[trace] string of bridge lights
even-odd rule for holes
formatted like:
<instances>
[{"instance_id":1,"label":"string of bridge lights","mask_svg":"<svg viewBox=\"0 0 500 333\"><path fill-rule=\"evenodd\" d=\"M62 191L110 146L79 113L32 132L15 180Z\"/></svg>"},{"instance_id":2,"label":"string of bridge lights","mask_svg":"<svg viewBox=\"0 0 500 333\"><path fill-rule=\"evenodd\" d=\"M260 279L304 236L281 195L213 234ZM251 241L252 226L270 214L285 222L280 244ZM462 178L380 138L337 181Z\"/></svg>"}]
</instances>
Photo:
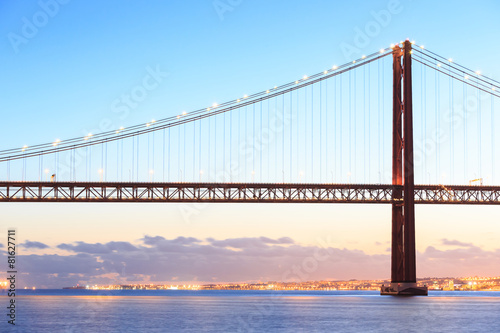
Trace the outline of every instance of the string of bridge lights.
<instances>
[{"instance_id":1,"label":"string of bridge lights","mask_svg":"<svg viewBox=\"0 0 500 333\"><path fill-rule=\"evenodd\" d=\"M198 120L260 102L266 99L272 98L337 75L379 59L393 53L396 46L403 45L403 40L398 43L391 44L389 48L382 48L377 52L367 55L362 55L360 58L339 66L335 65L319 73L310 76L304 75L301 79L268 89L251 95L247 95L221 104L214 103L209 107L189 112L183 111L177 115L158 120L153 119L149 122L96 134L89 133L85 136L64 140L57 139L52 142L30 146L26 145L20 148L0 150L0 162L23 158L48 154L119 140L160 130ZM453 58L445 58L431 51L425 49L424 45L417 45L414 40L410 43L415 46L411 52L415 51L422 56L412 58L421 64L431 67L440 72L498 97L500 88L499 82L483 75L480 71L475 71L454 62ZM448 66L449 70L444 70L443 66Z\"/></svg>"},{"instance_id":2,"label":"string of bridge lights","mask_svg":"<svg viewBox=\"0 0 500 333\"><path fill-rule=\"evenodd\" d=\"M454 73L450 73L445 70L438 69L441 66L435 65L438 68L434 68L437 71L443 74L451 77L463 83L487 93L495 97L499 97L500 99L500 94L497 93L499 87L492 86L488 86L477 81L476 78L470 75L459 76L453 75ZM434 67L433 65L419 60L415 60L418 62L428 67Z\"/></svg>"},{"instance_id":3,"label":"string of bridge lights","mask_svg":"<svg viewBox=\"0 0 500 333\"><path fill-rule=\"evenodd\" d=\"M499 90L500 92L500 85L497 84L498 81L485 76L479 71L474 71L458 64L457 65L451 57L447 59L443 57L437 56L434 53L422 51L423 47L420 46L421 50L415 49L419 55L419 57L414 57L413 60L459 81L481 90L496 97L500 97Z\"/></svg>"},{"instance_id":4,"label":"string of bridge lights","mask_svg":"<svg viewBox=\"0 0 500 333\"><path fill-rule=\"evenodd\" d=\"M278 86L250 95L245 94L243 97L220 104L214 103L209 107L189 112L184 111L177 115L158 120L153 119L149 122L124 128L123 126L118 129L95 134L89 133L84 136L65 140L57 139L52 142L30 146L25 145L21 148L17 148L0 150L0 162L32 157L85 147L110 142L148 133L183 124L237 109L263 101L304 87L343 73L389 55L393 53L394 45L388 48L383 48L378 51L368 55L364 55L360 58L339 66L335 65L319 73L310 76L304 75L301 79Z\"/></svg>"}]
</instances>

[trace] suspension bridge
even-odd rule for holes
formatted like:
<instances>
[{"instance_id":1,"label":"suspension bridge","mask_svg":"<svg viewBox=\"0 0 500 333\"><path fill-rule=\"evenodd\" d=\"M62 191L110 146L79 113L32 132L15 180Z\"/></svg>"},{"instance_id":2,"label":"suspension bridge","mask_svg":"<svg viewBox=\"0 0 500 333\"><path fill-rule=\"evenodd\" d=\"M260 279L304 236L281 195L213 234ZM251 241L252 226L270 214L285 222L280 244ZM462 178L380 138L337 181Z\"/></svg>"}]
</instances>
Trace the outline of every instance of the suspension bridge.
<instances>
[{"instance_id":1,"label":"suspension bridge","mask_svg":"<svg viewBox=\"0 0 500 333\"><path fill-rule=\"evenodd\" d=\"M500 205L500 191L495 174L497 131L495 108L500 88L499 82L407 40L339 66L249 95L189 112L180 110L175 116L101 133L89 133L79 137L0 151L0 202L136 202L339 203L392 204L392 284L382 288L382 294L403 295L427 295L427 287L416 286L415 231L415 204L453 204Z\"/></svg>"}]
</instances>

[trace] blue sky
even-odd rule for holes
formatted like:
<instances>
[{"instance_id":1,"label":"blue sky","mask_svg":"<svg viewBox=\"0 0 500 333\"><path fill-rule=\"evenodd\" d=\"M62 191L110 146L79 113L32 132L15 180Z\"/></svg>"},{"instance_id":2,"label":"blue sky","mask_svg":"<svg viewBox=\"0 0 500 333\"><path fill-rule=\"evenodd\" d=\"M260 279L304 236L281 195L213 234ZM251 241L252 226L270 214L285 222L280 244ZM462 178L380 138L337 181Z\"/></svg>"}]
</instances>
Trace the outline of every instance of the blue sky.
<instances>
[{"instance_id":1,"label":"blue sky","mask_svg":"<svg viewBox=\"0 0 500 333\"><path fill-rule=\"evenodd\" d=\"M431 1L212 1L107 1L103 3L84 1L47 1L4 2L0 3L0 70L1 150L85 135L89 131L97 132L103 120L115 127L133 125L178 114L180 110L193 110L255 92L342 64L410 37L435 52L494 78L500 78L500 70L497 65L498 16L500 4L494 1L456 1L452 3ZM178 237L194 237L199 240L268 237L274 239L288 237L304 248L318 246L317 240L319 236L334 235L334 248L365 252L366 256L387 255L390 225L390 207L356 206L311 207L251 206L213 205L196 211L188 224L184 218L186 206L98 206L3 204L9 225L17 225L21 239L48 244L49 248L26 248L25 253L47 261L50 255L66 256L75 253L59 244L125 242L140 244L146 235L172 240ZM423 254L430 247L453 251L463 249L444 244L443 239L456 240L495 255L498 268L498 237L500 228L494 224L498 208L458 207L417 207L418 250ZM152 69L164 73L158 83L137 106L128 109L126 117L120 117L113 105L143 81ZM359 268L359 276L387 277L389 273L387 261L382 269L370 276L372 270ZM422 272L429 275L446 273L429 264ZM481 266L468 258L468 269L481 274ZM254 279L264 278L266 268L256 268ZM480 219L484 227L471 230L470 223ZM217 277L221 280L244 278L228 275ZM356 270L341 276L356 278ZM143 220L141 229L136 226L137 220ZM464 253L454 251L456 260ZM30 208L20 213L21 205ZM484 273L493 274L492 270L485 268ZM45 285L58 285L52 280Z\"/></svg>"}]
</instances>

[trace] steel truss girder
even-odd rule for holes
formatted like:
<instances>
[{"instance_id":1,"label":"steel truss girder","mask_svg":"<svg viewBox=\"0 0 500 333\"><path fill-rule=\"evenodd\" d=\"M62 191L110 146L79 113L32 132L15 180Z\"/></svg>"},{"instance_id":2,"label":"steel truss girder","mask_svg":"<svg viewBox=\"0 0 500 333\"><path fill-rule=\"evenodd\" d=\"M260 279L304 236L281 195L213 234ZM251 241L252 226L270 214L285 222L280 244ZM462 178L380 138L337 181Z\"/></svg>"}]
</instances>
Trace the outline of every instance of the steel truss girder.
<instances>
[{"instance_id":1,"label":"steel truss girder","mask_svg":"<svg viewBox=\"0 0 500 333\"><path fill-rule=\"evenodd\" d=\"M402 186L384 184L380 185L360 184L296 184L270 183L266 184L256 183L251 184L239 183L129 183L97 182L93 183L81 182L0 182L0 202L221 202L244 203L252 202L273 203L359 203L400 204L404 198L400 198ZM414 191L415 204L471 204L496 205L500 204L500 187L490 186L416 185Z\"/></svg>"}]
</instances>

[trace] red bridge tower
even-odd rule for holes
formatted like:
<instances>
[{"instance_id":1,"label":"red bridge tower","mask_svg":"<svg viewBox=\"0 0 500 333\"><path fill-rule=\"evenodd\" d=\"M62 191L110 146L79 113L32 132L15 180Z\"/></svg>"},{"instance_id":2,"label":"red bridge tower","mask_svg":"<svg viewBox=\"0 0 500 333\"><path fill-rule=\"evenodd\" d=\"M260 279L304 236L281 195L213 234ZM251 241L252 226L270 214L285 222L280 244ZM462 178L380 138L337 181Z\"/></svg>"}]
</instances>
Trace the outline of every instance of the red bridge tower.
<instances>
[{"instance_id":1,"label":"red bridge tower","mask_svg":"<svg viewBox=\"0 0 500 333\"><path fill-rule=\"evenodd\" d=\"M392 181L394 186L392 210L392 231L391 286L382 286L381 295L427 295L427 287L418 287L416 283L415 213L414 194L414 167L413 144L412 101L412 90L411 61L412 47L410 41L406 40L401 49L397 44L393 50L393 148Z\"/></svg>"}]
</instances>

